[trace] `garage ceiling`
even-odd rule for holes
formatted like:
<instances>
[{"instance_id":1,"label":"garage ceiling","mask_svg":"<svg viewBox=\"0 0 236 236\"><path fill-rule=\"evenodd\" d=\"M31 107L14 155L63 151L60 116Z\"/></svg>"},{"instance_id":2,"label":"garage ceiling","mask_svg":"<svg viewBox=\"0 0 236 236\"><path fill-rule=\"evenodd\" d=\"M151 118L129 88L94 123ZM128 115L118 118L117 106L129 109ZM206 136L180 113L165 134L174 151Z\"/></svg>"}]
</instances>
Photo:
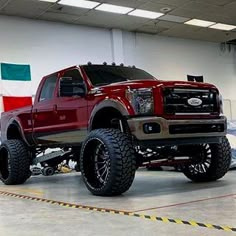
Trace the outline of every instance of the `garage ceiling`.
<instances>
[{"instance_id":1,"label":"garage ceiling","mask_svg":"<svg viewBox=\"0 0 236 236\"><path fill-rule=\"evenodd\" d=\"M0 0L0 14L3 15L17 16L35 19L44 20L74 24L110 28L118 28L124 30L135 32L141 32L166 36L210 41L215 42L225 42L236 38L236 30L228 31L217 30L213 29L187 25L182 23L192 18L228 24L236 25L236 0L96 0L96 2L107 3L141 9L165 13L165 15L155 20L154 20L126 15L122 15L94 10L66 6L55 3L46 2L35 0Z\"/></svg>"}]
</instances>

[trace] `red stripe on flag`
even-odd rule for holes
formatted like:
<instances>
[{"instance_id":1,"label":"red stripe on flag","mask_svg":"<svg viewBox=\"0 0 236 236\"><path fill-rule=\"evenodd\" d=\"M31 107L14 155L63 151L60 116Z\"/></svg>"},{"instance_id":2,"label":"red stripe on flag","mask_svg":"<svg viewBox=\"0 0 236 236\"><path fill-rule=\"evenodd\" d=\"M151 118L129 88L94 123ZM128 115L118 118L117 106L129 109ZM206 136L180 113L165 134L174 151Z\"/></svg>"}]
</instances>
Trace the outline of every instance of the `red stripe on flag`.
<instances>
[{"instance_id":1,"label":"red stripe on flag","mask_svg":"<svg viewBox=\"0 0 236 236\"><path fill-rule=\"evenodd\" d=\"M4 111L8 111L19 108L24 107L30 105L32 105L32 97L11 97L3 96L3 103Z\"/></svg>"}]
</instances>

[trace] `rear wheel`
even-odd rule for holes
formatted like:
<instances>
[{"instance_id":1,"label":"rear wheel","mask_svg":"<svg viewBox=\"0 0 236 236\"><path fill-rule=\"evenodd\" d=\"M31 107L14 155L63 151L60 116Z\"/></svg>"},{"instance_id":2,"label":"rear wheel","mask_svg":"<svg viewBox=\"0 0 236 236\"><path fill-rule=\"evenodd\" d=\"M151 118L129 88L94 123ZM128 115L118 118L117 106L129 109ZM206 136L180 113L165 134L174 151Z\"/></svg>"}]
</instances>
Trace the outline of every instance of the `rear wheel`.
<instances>
[{"instance_id":1,"label":"rear wheel","mask_svg":"<svg viewBox=\"0 0 236 236\"><path fill-rule=\"evenodd\" d=\"M220 143L214 144L203 144L198 147L198 152L196 149L196 153L193 157L194 163L183 167L183 172L187 177L193 181L197 182L201 182L214 181L221 178L226 174L229 169L231 161L231 148L229 143L226 137L223 137Z\"/></svg>"},{"instance_id":2,"label":"rear wheel","mask_svg":"<svg viewBox=\"0 0 236 236\"><path fill-rule=\"evenodd\" d=\"M25 144L20 140L6 140L0 147L0 178L4 184L8 185L21 184L25 182L30 176L31 175L30 168L30 160L28 150Z\"/></svg>"},{"instance_id":3,"label":"rear wheel","mask_svg":"<svg viewBox=\"0 0 236 236\"><path fill-rule=\"evenodd\" d=\"M134 149L127 135L115 129L99 129L91 132L88 137L85 141L82 147L81 154L80 162L81 172L83 176L85 183L87 187L94 195L107 196L118 195L123 193L129 189L133 181L135 174L136 167L135 154Z\"/></svg>"}]
</instances>

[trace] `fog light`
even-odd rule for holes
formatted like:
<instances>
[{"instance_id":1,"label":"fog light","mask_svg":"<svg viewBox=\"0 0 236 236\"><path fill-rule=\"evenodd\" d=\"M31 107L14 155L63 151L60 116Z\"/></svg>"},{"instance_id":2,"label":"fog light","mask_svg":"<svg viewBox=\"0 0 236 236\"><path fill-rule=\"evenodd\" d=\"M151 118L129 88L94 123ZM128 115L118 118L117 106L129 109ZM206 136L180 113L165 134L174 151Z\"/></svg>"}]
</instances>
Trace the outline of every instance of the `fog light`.
<instances>
[{"instance_id":1,"label":"fog light","mask_svg":"<svg viewBox=\"0 0 236 236\"><path fill-rule=\"evenodd\" d=\"M160 133L161 129L160 125L156 123L145 123L143 126L143 130L145 134L147 134Z\"/></svg>"}]
</instances>

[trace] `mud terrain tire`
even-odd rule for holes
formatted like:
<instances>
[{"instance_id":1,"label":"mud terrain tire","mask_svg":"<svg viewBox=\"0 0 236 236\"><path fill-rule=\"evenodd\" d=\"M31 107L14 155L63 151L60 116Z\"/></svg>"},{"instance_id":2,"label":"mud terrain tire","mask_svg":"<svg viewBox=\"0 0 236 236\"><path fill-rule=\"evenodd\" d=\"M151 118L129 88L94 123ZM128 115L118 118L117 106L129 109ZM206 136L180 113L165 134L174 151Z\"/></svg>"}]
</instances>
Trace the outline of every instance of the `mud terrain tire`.
<instances>
[{"instance_id":1,"label":"mud terrain tire","mask_svg":"<svg viewBox=\"0 0 236 236\"><path fill-rule=\"evenodd\" d=\"M215 144L205 144L201 145L202 149L197 155L199 155L199 157L200 161L190 165L184 167L183 170L183 174L190 179L195 182L204 182L213 181L217 180L221 178L226 174L229 169L231 162L231 148L228 139L224 136L219 143ZM200 156L201 154L202 156L201 158Z\"/></svg>"},{"instance_id":2,"label":"mud terrain tire","mask_svg":"<svg viewBox=\"0 0 236 236\"><path fill-rule=\"evenodd\" d=\"M128 190L132 184L135 176L136 166L136 161L135 152L130 140L128 136L118 130L114 129L99 129L91 131L91 132L83 144L81 151L81 155L80 162L81 172L85 183L90 192L95 195L106 196L120 195Z\"/></svg>"},{"instance_id":3,"label":"mud terrain tire","mask_svg":"<svg viewBox=\"0 0 236 236\"><path fill-rule=\"evenodd\" d=\"M4 184L9 185L15 185L24 183L30 176L31 175L30 168L30 162L29 153L25 144L20 140L8 140L1 144L0 149L0 178Z\"/></svg>"}]
</instances>

